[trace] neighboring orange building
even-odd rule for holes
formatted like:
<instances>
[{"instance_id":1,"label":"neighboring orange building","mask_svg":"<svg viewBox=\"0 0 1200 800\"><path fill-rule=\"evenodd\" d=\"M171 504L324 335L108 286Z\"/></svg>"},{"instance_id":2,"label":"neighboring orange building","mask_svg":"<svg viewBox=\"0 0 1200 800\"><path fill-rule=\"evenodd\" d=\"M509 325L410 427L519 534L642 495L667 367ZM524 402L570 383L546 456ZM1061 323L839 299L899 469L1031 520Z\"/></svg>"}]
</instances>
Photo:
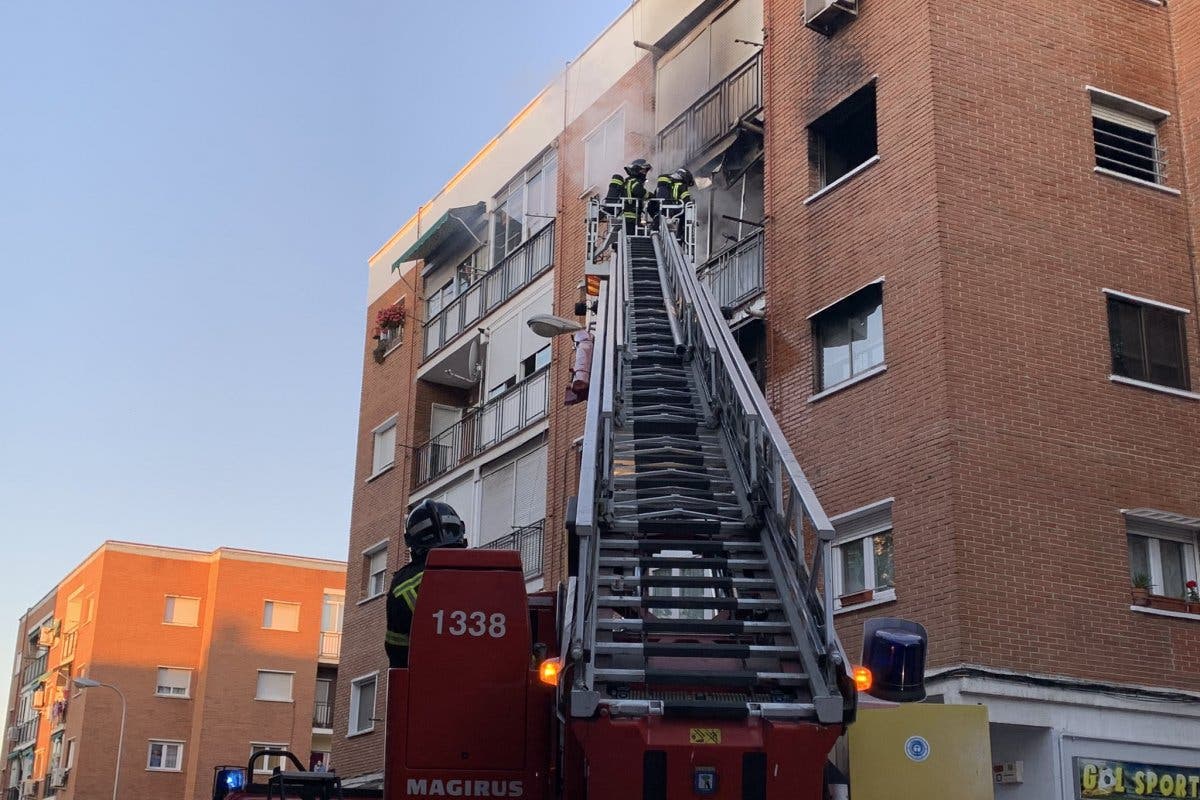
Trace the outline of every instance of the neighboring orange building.
<instances>
[{"instance_id":1,"label":"neighboring orange building","mask_svg":"<svg viewBox=\"0 0 1200 800\"><path fill-rule=\"evenodd\" d=\"M121 722L121 701L110 687L74 688L71 681L82 676L114 687L124 695L127 711L119 771L121 797L199 800L210 797L213 766L246 763L253 745L283 745L309 765L328 758L344 599L345 565L334 561L226 548L208 552L108 541L98 548L20 619L3 758L5 799L105 800L112 796Z\"/></svg>"}]
</instances>

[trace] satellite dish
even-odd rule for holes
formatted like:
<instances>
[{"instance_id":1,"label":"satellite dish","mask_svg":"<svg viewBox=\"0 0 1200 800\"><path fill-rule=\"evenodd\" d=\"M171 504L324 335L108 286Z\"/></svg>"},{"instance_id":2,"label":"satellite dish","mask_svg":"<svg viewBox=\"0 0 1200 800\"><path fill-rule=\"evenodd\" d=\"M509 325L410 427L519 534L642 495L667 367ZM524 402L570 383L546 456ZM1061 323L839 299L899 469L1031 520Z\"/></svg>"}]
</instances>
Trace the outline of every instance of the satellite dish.
<instances>
[{"instance_id":1,"label":"satellite dish","mask_svg":"<svg viewBox=\"0 0 1200 800\"><path fill-rule=\"evenodd\" d=\"M544 338L551 338L561 335L573 333L584 328L579 322L548 314L533 315L526 323L533 333Z\"/></svg>"}]
</instances>

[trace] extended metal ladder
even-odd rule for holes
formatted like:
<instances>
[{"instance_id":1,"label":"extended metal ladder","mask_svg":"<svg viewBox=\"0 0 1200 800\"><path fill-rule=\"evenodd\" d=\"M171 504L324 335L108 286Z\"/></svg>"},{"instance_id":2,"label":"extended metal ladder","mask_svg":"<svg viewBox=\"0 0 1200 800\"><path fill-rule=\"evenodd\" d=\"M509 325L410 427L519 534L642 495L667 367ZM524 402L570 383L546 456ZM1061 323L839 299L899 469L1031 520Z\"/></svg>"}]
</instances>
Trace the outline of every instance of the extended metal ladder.
<instances>
[{"instance_id":1,"label":"extended metal ladder","mask_svg":"<svg viewBox=\"0 0 1200 800\"><path fill-rule=\"evenodd\" d=\"M564 647L571 664L570 713L578 717L592 716L603 704L613 715L682 714L713 717L754 715L837 723L852 715L854 699L845 656L832 625L830 585L820 566L829 560L833 530L750 374L718 308L672 235L622 235L596 304L596 334L575 525L579 546L578 575L571 583ZM811 566L805 563L804 522L817 535Z\"/></svg>"}]
</instances>

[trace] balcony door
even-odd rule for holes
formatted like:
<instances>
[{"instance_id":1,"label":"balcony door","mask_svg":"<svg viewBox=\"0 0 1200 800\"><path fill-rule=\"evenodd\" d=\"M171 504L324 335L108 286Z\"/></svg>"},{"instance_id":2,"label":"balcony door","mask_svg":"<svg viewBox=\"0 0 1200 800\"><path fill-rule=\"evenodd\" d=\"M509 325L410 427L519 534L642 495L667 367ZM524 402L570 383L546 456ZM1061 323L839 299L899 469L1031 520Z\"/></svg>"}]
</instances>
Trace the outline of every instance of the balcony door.
<instances>
[{"instance_id":1,"label":"balcony door","mask_svg":"<svg viewBox=\"0 0 1200 800\"><path fill-rule=\"evenodd\" d=\"M511 534L516 530L542 520L545 515L546 473L547 448L543 445L535 450L503 465L483 476L479 545L486 544Z\"/></svg>"},{"instance_id":2,"label":"balcony door","mask_svg":"<svg viewBox=\"0 0 1200 800\"><path fill-rule=\"evenodd\" d=\"M441 474L449 469L456 461L455 441L457 431L453 428L461 418L462 409L434 404L431 408L431 417L430 430L433 443L430 449L430 457L431 461L429 473L431 477Z\"/></svg>"}]
</instances>

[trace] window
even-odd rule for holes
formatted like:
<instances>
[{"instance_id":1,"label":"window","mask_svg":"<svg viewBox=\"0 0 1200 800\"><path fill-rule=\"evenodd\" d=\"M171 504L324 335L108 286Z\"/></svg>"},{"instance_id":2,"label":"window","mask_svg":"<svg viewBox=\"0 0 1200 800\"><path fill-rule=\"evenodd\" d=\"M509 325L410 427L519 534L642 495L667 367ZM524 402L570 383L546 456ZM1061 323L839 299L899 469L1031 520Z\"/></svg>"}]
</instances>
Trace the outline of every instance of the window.
<instances>
[{"instance_id":1,"label":"window","mask_svg":"<svg viewBox=\"0 0 1200 800\"><path fill-rule=\"evenodd\" d=\"M877 154L876 87L874 81L855 93L809 126L809 158L815 179L814 191L827 187L865 164Z\"/></svg>"},{"instance_id":2,"label":"window","mask_svg":"<svg viewBox=\"0 0 1200 800\"><path fill-rule=\"evenodd\" d=\"M83 617L83 606L82 587L71 594L68 599L64 622L64 632L70 632L78 628L82 621Z\"/></svg>"},{"instance_id":3,"label":"window","mask_svg":"<svg viewBox=\"0 0 1200 800\"><path fill-rule=\"evenodd\" d=\"M516 386L517 381L516 376L511 376L502 382L497 384L488 390L486 399L489 402L499 397L512 388Z\"/></svg>"},{"instance_id":4,"label":"window","mask_svg":"<svg viewBox=\"0 0 1200 800\"><path fill-rule=\"evenodd\" d=\"M624 110L620 108L584 139L584 189L606 189L610 176L623 165L625 154L625 133Z\"/></svg>"},{"instance_id":5,"label":"window","mask_svg":"<svg viewBox=\"0 0 1200 800\"><path fill-rule=\"evenodd\" d=\"M371 731L374 727L374 717L377 675L371 675L354 680L351 685L351 696L349 726L349 735Z\"/></svg>"},{"instance_id":6,"label":"window","mask_svg":"<svg viewBox=\"0 0 1200 800\"><path fill-rule=\"evenodd\" d=\"M452 279L445 282L443 286L434 289L427 294L426 302L427 306L427 319L432 317L439 313L453 300L456 295L456 281Z\"/></svg>"},{"instance_id":7,"label":"window","mask_svg":"<svg viewBox=\"0 0 1200 800\"><path fill-rule=\"evenodd\" d=\"M255 761L253 770L255 774L271 774L276 766L282 771L287 770L292 766L285 756L272 754L261 758ZM289 745L285 743L265 743L251 742L250 747L250 756L259 751L270 750L284 751L289 749Z\"/></svg>"},{"instance_id":8,"label":"window","mask_svg":"<svg viewBox=\"0 0 1200 800\"><path fill-rule=\"evenodd\" d=\"M495 210L493 214L493 265L497 264L529 238L552 220L556 213L557 157L555 150L549 150L519 175L497 195Z\"/></svg>"},{"instance_id":9,"label":"window","mask_svg":"<svg viewBox=\"0 0 1200 800\"><path fill-rule=\"evenodd\" d=\"M365 600L383 594L386 588L387 578L387 543L384 542L363 553L364 564L364 573L366 577L364 586Z\"/></svg>"},{"instance_id":10,"label":"window","mask_svg":"<svg viewBox=\"0 0 1200 800\"><path fill-rule=\"evenodd\" d=\"M282 631L298 631L299 625L300 604L296 603L267 600L264 604L263 628Z\"/></svg>"},{"instance_id":11,"label":"window","mask_svg":"<svg viewBox=\"0 0 1200 800\"><path fill-rule=\"evenodd\" d=\"M68 770L73 768L75 763L77 748L77 740L73 738L67 740L62 762L61 767Z\"/></svg>"},{"instance_id":12,"label":"window","mask_svg":"<svg viewBox=\"0 0 1200 800\"><path fill-rule=\"evenodd\" d=\"M1177 598L1186 597L1186 582L1199 579L1200 563L1197 559L1197 539L1200 534L1200 518L1192 518L1150 509L1137 509L1125 512L1130 578L1135 581L1141 575L1150 579L1150 593Z\"/></svg>"},{"instance_id":13,"label":"window","mask_svg":"<svg viewBox=\"0 0 1200 800\"><path fill-rule=\"evenodd\" d=\"M549 344L522 361L522 378L526 379L550 364L551 356L551 350Z\"/></svg>"},{"instance_id":14,"label":"window","mask_svg":"<svg viewBox=\"0 0 1200 800\"><path fill-rule=\"evenodd\" d=\"M190 681L192 670L183 668L158 667L157 680L155 694L159 696L181 697L188 698L190 691Z\"/></svg>"},{"instance_id":15,"label":"window","mask_svg":"<svg viewBox=\"0 0 1200 800\"><path fill-rule=\"evenodd\" d=\"M1170 115L1167 111L1092 87L1087 87L1092 100L1093 138L1097 171L1118 175L1153 184L1165 183L1166 178L1164 150L1159 146L1158 125Z\"/></svg>"},{"instance_id":16,"label":"window","mask_svg":"<svg viewBox=\"0 0 1200 800\"><path fill-rule=\"evenodd\" d=\"M815 358L814 381L815 391L821 392L868 373L884 364L884 337L882 317L882 282L876 282L818 312L812 316L815 344Z\"/></svg>"},{"instance_id":17,"label":"window","mask_svg":"<svg viewBox=\"0 0 1200 800\"><path fill-rule=\"evenodd\" d=\"M163 624L195 627L198 623L198 619L200 602L199 598L176 596L166 596Z\"/></svg>"},{"instance_id":18,"label":"window","mask_svg":"<svg viewBox=\"0 0 1200 800\"><path fill-rule=\"evenodd\" d=\"M890 498L838 516L831 519L835 529L833 577L838 607L855 605L875 599L890 599L894 596L893 540L891 510L893 502Z\"/></svg>"},{"instance_id":19,"label":"window","mask_svg":"<svg viewBox=\"0 0 1200 800\"><path fill-rule=\"evenodd\" d=\"M147 770L152 771L180 771L183 742L177 741L150 740L149 747Z\"/></svg>"},{"instance_id":20,"label":"window","mask_svg":"<svg viewBox=\"0 0 1200 800\"><path fill-rule=\"evenodd\" d=\"M1186 351L1185 320L1186 310L1107 291L1107 306L1113 375L1182 390L1189 390L1189 380Z\"/></svg>"},{"instance_id":21,"label":"window","mask_svg":"<svg viewBox=\"0 0 1200 800\"><path fill-rule=\"evenodd\" d=\"M277 671L259 670L257 682L256 700L279 702L291 702L294 673Z\"/></svg>"},{"instance_id":22,"label":"window","mask_svg":"<svg viewBox=\"0 0 1200 800\"><path fill-rule=\"evenodd\" d=\"M335 659L339 657L341 640L345 598L342 593L333 593L327 589L323 597L319 650L319 657Z\"/></svg>"},{"instance_id":23,"label":"window","mask_svg":"<svg viewBox=\"0 0 1200 800\"><path fill-rule=\"evenodd\" d=\"M393 416L373 430L373 454L372 475L377 475L394 465L396 446L396 432L397 416Z\"/></svg>"}]
</instances>

